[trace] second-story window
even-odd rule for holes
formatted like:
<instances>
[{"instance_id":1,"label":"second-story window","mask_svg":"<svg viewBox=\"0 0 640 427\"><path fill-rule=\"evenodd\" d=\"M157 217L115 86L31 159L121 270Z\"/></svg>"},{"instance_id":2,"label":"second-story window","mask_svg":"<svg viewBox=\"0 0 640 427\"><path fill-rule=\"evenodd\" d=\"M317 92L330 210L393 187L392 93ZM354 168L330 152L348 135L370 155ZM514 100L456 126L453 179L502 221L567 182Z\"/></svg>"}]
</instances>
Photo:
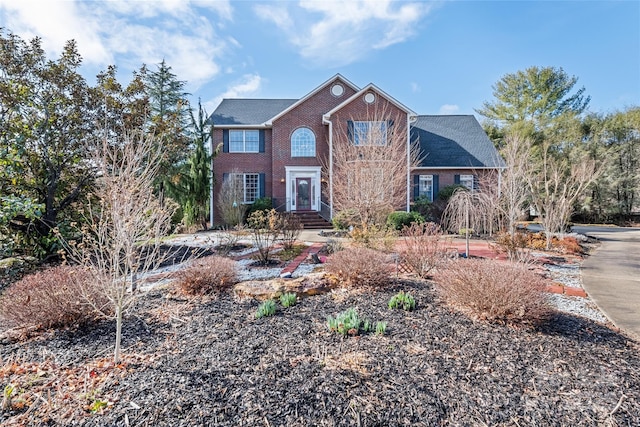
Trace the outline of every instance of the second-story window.
<instances>
[{"instance_id":1,"label":"second-story window","mask_svg":"<svg viewBox=\"0 0 640 427\"><path fill-rule=\"evenodd\" d=\"M255 153L259 152L259 130L229 130L229 152L235 152L240 153L244 152L249 153Z\"/></svg>"},{"instance_id":2,"label":"second-story window","mask_svg":"<svg viewBox=\"0 0 640 427\"><path fill-rule=\"evenodd\" d=\"M308 128L299 128L294 131L291 137L291 157L315 157L316 153L316 145L314 133Z\"/></svg>"},{"instance_id":3,"label":"second-story window","mask_svg":"<svg viewBox=\"0 0 640 427\"><path fill-rule=\"evenodd\" d=\"M367 145L376 145L381 146L387 144L388 122L386 121L354 121L349 123L350 138L354 145L358 145L362 146Z\"/></svg>"}]
</instances>

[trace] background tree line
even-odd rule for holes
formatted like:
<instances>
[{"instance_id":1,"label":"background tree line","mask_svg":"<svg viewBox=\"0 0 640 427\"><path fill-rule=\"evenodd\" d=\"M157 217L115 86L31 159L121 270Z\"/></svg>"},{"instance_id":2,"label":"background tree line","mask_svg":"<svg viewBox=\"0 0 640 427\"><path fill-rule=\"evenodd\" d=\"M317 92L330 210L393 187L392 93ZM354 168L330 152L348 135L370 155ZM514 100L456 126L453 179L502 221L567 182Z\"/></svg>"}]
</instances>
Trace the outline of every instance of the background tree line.
<instances>
[{"instance_id":1,"label":"background tree line","mask_svg":"<svg viewBox=\"0 0 640 427\"><path fill-rule=\"evenodd\" d=\"M48 59L39 38L26 41L0 27L0 258L18 253L44 258L56 253L60 244L53 232L72 233L70 225L83 220L79 213L90 198L96 182L98 171L90 152L103 141L120 144L133 134L140 132L153 138L162 148L154 190L164 203L172 204L176 208L175 223L185 219L186 225L197 224L206 227L210 170L210 158L206 148L210 135L206 121L207 116L201 105L194 115L184 92L185 82L179 80L163 60L154 71L143 65L132 77L128 84L122 85L117 78L117 67L111 66L97 75L95 85L89 84L79 72L82 60L74 41L68 41L58 59Z\"/></svg>"}]
</instances>

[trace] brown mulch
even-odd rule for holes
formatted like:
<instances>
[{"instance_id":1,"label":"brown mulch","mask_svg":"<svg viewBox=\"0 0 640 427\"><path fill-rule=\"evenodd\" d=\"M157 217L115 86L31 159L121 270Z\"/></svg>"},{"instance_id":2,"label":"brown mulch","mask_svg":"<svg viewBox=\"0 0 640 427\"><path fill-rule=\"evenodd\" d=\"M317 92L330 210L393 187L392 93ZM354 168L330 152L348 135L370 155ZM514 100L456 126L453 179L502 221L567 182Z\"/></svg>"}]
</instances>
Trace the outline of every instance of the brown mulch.
<instances>
[{"instance_id":1,"label":"brown mulch","mask_svg":"<svg viewBox=\"0 0 640 427\"><path fill-rule=\"evenodd\" d=\"M307 298L287 310L279 307L276 316L255 320L257 301L238 301L230 295L194 300L168 299L166 291L156 290L139 300L134 315L125 322L123 343L126 357L120 366L107 364L114 336L114 322L104 322L87 329L49 332L19 343L5 338L0 344L1 386L21 380L15 361L41 371L50 383L48 395L44 391L31 401L0 413L1 425L168 426L349 426L527 425L588 426L640 425L640 354L637 342L599 323L560 313L551 322L534 330L475 322L443 306L429 284L405 282L387 290L336 297L330 294ZM388 321L387 334L344 338L328 333L325 319L350 307L374 321ZM416 311L408 312L387 309L388 300L400 289L411 292L419 303ZM73 387L68 378L85 379L84 385ZM45 369L53 366L62 371L60 379ZM92 413L96 400L108 406ZM19 384L26 396L32 384Z\"/></svg>"}]
</instances>

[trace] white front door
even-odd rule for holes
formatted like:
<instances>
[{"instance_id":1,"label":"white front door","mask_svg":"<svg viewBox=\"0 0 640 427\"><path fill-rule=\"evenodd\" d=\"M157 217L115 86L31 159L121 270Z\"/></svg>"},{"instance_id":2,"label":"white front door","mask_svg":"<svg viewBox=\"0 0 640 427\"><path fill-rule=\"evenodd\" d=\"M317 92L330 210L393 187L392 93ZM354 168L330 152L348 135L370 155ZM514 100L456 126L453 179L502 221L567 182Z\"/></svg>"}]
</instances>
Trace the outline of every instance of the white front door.
<instances>
[{"instance_id":1,"label":"white front door","mask_svg":"<svg viewBox=\"0 0 640 427\"><path fill-rule=\"evenodd\" d=\"M286 185L287 207L287 211L318 211L320 207L320 167L297 167L291 166L286 168Z\"/></svg>"}]
</instances>

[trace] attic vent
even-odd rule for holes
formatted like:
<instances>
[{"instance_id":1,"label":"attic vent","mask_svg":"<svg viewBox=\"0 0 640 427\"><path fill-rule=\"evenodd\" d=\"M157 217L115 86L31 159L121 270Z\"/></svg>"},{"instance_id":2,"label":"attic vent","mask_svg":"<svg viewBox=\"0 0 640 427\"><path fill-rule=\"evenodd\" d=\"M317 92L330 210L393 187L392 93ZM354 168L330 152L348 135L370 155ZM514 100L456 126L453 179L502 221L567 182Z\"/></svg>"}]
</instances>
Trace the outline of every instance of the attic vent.
<instances>
[{"instance_id":1,"label":"attic vent","mask_svg":"<svg viewBox=\"0 0 640 427\"><path fill-rule=\"evenodd\" d=\"M369 92L364 95L364 101L369 104L373 103L375 100L375 94L371 92Z\"/></svg>"},{"instance_id":2,"label":"attic vent","mask_svg":"<svg viewBox=\"0 0 640 427\"><path fill-rule=\"evenodd\" d=\"M332 95L337 97L341 96L344 92L344 87L340 84L335 84L331 87L331 91Z\"/></svg>"}]
</instances>

